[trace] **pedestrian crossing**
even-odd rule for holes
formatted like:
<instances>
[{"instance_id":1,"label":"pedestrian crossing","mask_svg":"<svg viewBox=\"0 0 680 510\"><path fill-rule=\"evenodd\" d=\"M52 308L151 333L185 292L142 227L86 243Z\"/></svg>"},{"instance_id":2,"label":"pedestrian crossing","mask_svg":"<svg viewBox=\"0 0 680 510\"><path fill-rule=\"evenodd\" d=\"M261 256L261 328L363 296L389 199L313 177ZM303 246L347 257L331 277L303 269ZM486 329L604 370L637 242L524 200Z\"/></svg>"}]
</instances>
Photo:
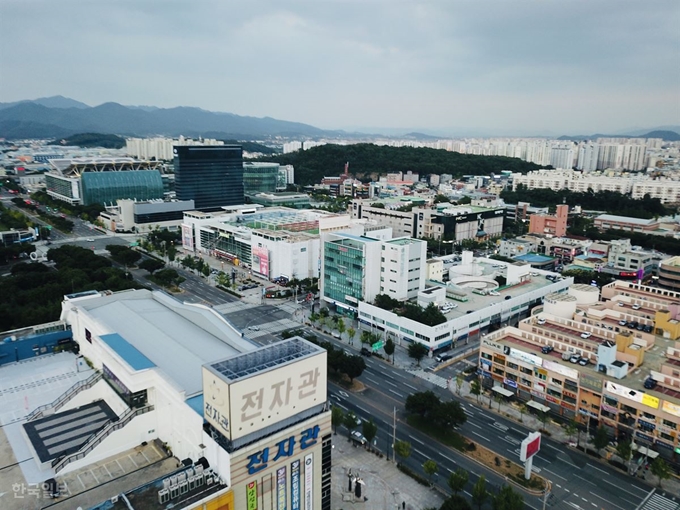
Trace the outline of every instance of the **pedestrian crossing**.
<instances>
[{"instance_id":1,"label":"pedestrian crossing","mask_svg":"<svg viewBox=\"0 0 680 510\"><path fill-rule=\"evenodd\" d=\"M675 497L669 498L664 495L655 492L639 506L637 510L676 510L680 509L680 504L676 501Z\"/></svg>"},{"instance_id":2,"label":"pedestrian crossing","mask_svg":"<svg viewBox=\"0 0 680 510\"><path fill-rule=\"evenodd\" d=\"M415 370L407 370L407 372L412 374L425 380L441 388L447 388L448 383L446 378L437 375L431 372L420 369Z\"/></svg>"}]
</instances>

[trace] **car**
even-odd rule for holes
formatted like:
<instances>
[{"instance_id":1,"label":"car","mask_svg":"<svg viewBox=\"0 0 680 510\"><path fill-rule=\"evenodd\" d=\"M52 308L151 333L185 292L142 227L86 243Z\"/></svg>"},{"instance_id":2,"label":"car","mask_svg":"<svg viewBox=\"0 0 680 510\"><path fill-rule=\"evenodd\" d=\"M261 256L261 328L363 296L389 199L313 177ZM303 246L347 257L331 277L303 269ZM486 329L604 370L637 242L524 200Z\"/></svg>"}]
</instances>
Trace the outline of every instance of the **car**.
<instances>
[{"instance_id":1,"label":"car","mask_svg":"<svg viewBox=\"0 0 680 510\"><path fill-rule=\"evenodd\" d=\"M633 306L632 304L632 309L635 310L639 310L641 307L642 306L638 304L634 304Z\"/></svg>"},{"instance_id":2,"label":"car","mask_svg":"<svg viewBox=\"0 0 680 510\"><path fill-rule=\"evenodd\" d=\"M442 362L447 361L453 358L453 355L451 354L440 354L435 357L435 360L438 362Z\"/></svg>"},{"instance_id":3,"label":"car","mask_svg":"<svg viewBox=\"0 0 680 510\"><path fill-rule=\"evenodd\" d=\"M542 325L546 323L546 319L542 318L540 318L537 320L537 324Z\"/></svg>"},{"instance_id":4,"label":"car","mask_svg":"<svg viewBox=\"0 0 680 510\"><path fill-rule=\"evenodd\" d=\"M333 331L331 334L334 338L339 339L342 337L338 331Z\"/></svg>"},{"instance_id":5,"label":"car","mask_svg":"<svg viewBox=\"0 0 680 510\"><path fill-rule=\"evenodd\" d=\"M489 291L489 295L494 296L500 296L500 293L496 291Z\"/></svg>"},{"instance_id":6,"label":"car","mask_svg":"<svg viewBox=\"0 0 680 510\"><path fill-rule=\"evenodd\" d=\"M618 302L617 304L619 307L623 307L626 305L622 302Z\"/></svg>"},{"instance_id":7,"label":"car","mask_svg":"<svg viewBox=\"0 0 680 510\"><path fill-rule=\"evenodd\" d=\"M588 332L584 332L580 334L580 336L581 338L586 339L590 338L592 335L592 333Z\"/></svg>"},{"instance_id":8,"label":"car","mask_svg":"<svg viewBox=\"0 0 680 510\"><path fill-rule=\"evenodd\" d=\"M587 358L582 357L578 360L578 364L582 366L587 366L589 363L589 359Z\"/></svg>"},{"instance_id":9,"label":"car","mask_svg":"<svg viewBox=\"0 0 680 510\"><path fill-rule=\"evenodd\" d=\"M93 242L95 241L94 238L88 238L87 237L86 242Z\"/></svg>"},{"instance_id":10,"label":"car","mask_svg":"<svg viewBox=\"0 0 680 510\"><path fill-rule=\"evenodd\" d=\"M548 354L554 350L555 349L551 346L543 346L541 350L542 353L544 354Z\"/></svg>"},{"instance_id":11,"label":"car","mask_svg":"<svg viewBox=\"0 0 680 510\"><path fill-rule=\"evenodd\" d=\"M255 325L253 325L248 327L248 330L254 331L258 331L260 330L259 326Z\"/></svg>"},{"instance_id":12,"label":"car","mask_svg":"<svg viewBox=\"0 0 680 510\"><path fill-rule=\"evenodd\" d=\"M647 389L653 389L656 387L657 383L653 378L649 377L644 382L643 386Z\"/></svg>"},{"instance_id":13,"label":"car","mask_svg":"<svg viewBox=\"0 0 680 510\"><path fill-rule=\"evenodd\" d=\"M625 320L621 320L617 323L622 326L626 326L627 325L627 321Z\"/></svg>"},{"instance_id":14,"label":"car","mask_svg":"<svg viewBox=\"0 0 680 510\"><path fill-rule=\"evenodd\" d=\"M577 354L573 354L569 359L570 362L575 364L579 362L581 358L581 356Z\"/></svg>"},{"instance_id":15,"label":"car","mask_svg":"<svg viewBox=\"0 0 680 510\"><path fill-rule=\"evenodd\" d=\"M539 273L535 272L531 272L530 275L530 276L535 277L539 276Z\"/></svg>"},{"instance_id":16,"label":"car","mask_svg":"<svg viewBox=\"0 0 680 510\"><path fill-rule=\"evenodd\" d=\"M644 326L644 332L648 333L652 333L653 331L653 326L649 325L645 325L647 326Z\"/></svg>"},{"instance_id":17,"label":"car","mask_svg":"<svg viewBox=\"0 0 680 510\"><path fill-rule=\"evenodd\" d=\"M362 347L360 353L361 355L370 357L372 355L372 351L365 347Z\"/></svg>"},{"instance_id":18,"label":"car","mask_svg":"<svg viewBox=\"0 0 680 510\"><path fill-rule=\"evenodd\" d=\"M350 435L350 439L354 442L363 445L367 444L367 441L365 437L358 431L352 431Z\"/></svg>"},{"instance_id":19,"label":"car","mask_svg":"<svg viewBox=\"0 0 680 510\"><path fill-rule=\"evenodd\" d=\"M218 271L215 269L214 268L211 272L212 275L214 275L218 274Z\"/></svg>"}]
</instances>

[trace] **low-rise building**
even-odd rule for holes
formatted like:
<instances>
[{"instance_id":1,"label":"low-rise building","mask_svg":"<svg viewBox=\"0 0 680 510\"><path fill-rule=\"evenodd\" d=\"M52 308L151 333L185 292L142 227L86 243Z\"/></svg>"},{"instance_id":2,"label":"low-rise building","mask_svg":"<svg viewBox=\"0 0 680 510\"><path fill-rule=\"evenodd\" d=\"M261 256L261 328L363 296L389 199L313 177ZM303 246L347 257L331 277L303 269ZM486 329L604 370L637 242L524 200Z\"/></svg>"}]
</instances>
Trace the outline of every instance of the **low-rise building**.
<instances>
[{"instance_id":1,"label":"low-rise building","mask_svg":"<svg viewBox=\"0 0 680 510\"><path fill-rule=\"evenodd\" d=\"M659 265L658 276L659 276L658 283L662 287L680 292L680 257L676 256L661 261Z\"/></svg>"},{"instance_id":2,"label":"low-rise building","mask_svg":"<svg viewBox=\"0 0 680 510\"><path fill-rule=\"evenodd\" d=\"M594 226L600 230L606 230L610 229L630 231L631 232L643 232L641 233L652 232L659 228L659 221L652 219L645 219L612 215L606 214L598 215L594 220Z\"/></svg>"}]
</instances>

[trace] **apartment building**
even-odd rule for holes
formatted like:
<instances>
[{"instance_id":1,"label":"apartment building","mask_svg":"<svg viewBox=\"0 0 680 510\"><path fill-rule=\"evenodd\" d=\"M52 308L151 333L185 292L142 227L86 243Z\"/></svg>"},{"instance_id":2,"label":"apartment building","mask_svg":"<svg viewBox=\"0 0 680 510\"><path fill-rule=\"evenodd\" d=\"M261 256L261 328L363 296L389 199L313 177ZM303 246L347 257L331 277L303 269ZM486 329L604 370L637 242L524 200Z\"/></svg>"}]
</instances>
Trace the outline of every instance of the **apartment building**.
<instances>
[{"instance_id":1,"label":"apartment building","mask_svg":"<svg viewBox=\"0 0 680 510\"><path fill-rule=\"evenodd\" d=\"M569 207L565 204L561 204L556 206L556 214L552 215L544 214L532 214L530 217L529 233L548 234L558 237L562 237L566 235L567 223Z\"/></svg>"},{"instance_id":2,"label":"apartment building","mask_svg":"<svg viewBox=\"0 0 680 510\"><path fill-rule=\"evenodd\" d=\"M661 261L659 265L658 276L659 276L658 285L671 290L680 290L680 257L676 256Z\"/></svg>"}]
</instances>

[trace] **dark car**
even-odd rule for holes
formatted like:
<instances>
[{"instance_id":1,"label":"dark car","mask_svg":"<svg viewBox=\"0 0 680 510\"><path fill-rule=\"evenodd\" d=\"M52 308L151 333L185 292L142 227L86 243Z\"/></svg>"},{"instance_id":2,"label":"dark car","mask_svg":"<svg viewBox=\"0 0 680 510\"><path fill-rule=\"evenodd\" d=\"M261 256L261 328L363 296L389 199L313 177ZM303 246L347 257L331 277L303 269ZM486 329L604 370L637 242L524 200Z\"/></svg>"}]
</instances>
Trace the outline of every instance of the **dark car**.
<instances>
[{"instance_id":1,"label":"dark car","mask_svg":"<svg viewBox=\"0 0 680 510\"><path fill-rule=\"evenodd\" d=\"M636 327L637 330L642 331L645 329L645 325L643 324L638 324Z\"/></svg>"},{"instance_id":2,"label":"dark car","mask_svg":"<svg viewBox=\"0 0 680 510\"><path fill-rule=\"evenodd\" d=\"M372 353L368 348L364 347L362 347L360 353L364 356L371 356L372 354Z\"/></svg>"},{"instance_id":3,"label":"dark car","mask_svg":"<svg viewBox=\"0 0 680 510\"><path fill-rule=\"evenodd\" d=\"M543 346L541 350L543 354L548 354L554 350L555 349L551 346Z\"/></svg>"},{"instance_id":4,"label":"dark car","mask_svg":"<svg viewBox=\"0 0 680 510\"><path fill-rule=\"evenodd\" d=\"M653 331L653 326L650 325L646 325L643 332L650 333Z\"/></svg>"},{"instance_id":5,"label":"dark car","mask_svg":"<svg viewBox=\"0 0 680 510\"><path fill-rule=\"evenodd\" d=\"M438 362L442 362L447 361L453 358L453 355L451 354L442 354L437 356L436 356L435 360Z\"/></svg>"},{"instance_id":6,"label":"dark car","mask_svg":"<svg viewBox=\"0 0 680 510\"><path fill-rule=\"evenodd\" d=\"M653 389L656 387L657 383L655 380L650 377L644 381L644 388L649 389Z\"/></svg>"}]
</instances>

